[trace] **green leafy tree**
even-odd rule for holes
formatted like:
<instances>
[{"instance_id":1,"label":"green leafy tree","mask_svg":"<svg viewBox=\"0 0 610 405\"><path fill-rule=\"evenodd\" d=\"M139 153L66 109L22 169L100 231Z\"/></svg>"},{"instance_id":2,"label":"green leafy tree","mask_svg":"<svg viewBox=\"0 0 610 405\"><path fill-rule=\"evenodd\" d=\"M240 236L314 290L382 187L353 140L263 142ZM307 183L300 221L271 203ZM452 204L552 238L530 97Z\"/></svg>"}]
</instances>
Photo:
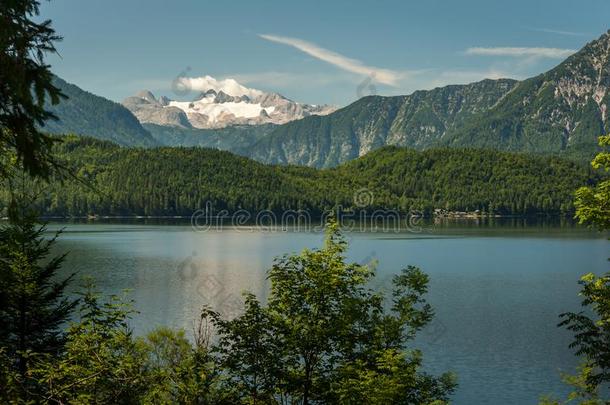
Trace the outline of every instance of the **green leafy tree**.
<instances>
[{"instance_id":1,"label":"green leafy tree","mask_svg":"<svg viewBox=\"0 0 610 405\"><path fill-rule=\"evenodd\" d=\"M148 375L147 379L149 383L146 391L144 403L161 403L182 402L184 401L174 401L179 398L183 400L189 398L185 393L185 388L189 386L190 378L189 378L192 365L191 345L184 335L184 331L176 331L166 328L160 328L151 332L144 338L140 340L147 354L145 361L145 370Z\"/></svg>"},{"instance_id":2,"label":"green leafy tree","mask_svg":"<svg viewBox=\"0 0 610 405\"><path fill-rule=\"evenodd\" d=\"M42 402L81 404L95 403L122 404L140 403L145 404L174 403L189 404L215 404L230 403L226 394L217 388L218 372L204 347L198 344L192 345L186 338L184 332L162 328L154 330L144 337L135 337L129 325L129 319L133 311L131 302L120 296L113 295L104 299L96 292L92 281L87 281L80 309L80 319L68 328L65 350L58 355L36 355L30 373L46 390L38 399Z\"/></svg>"},{"instance_id":3,"label":"green leafy tree","mask_svg":"<svg viewBox=\"0 0 610 405\"><path fill-rule=\"evenodd\" d=\"M324 247L318 250L305 250L300 254L279 258L270 271L271 290L267 306L262 308L254 296L246 295L246 312L232 321L215 320L220 337L217 351L221 353L221 363L227 365L239 391L242 403L326 403L417 404L447 401L456 386L453 375L448 373L438 378L421 372L421 353L416 350L406 350L406 345L432 318L432 310L423 297L427 290L428 277L415 267L408 267L395 277L390 311L386 311L384 297L367 286L374 276L374 268L345 261L347 244L335 222L330 221Z\"/></svg>"},{"instance_id":4,"label":"green leafy tree","mask_svg":"<svg viewBox=\"0 0 610 405\"><path fill-rule=\"evenodd\" d=\"M0 5L0 154L15 153L19 163L27 172L35 176L48 177L53 161L50 154L52 139L39 130L46 120L56 117L45 109L45 102L48 98L53 104L58 103L63 94L52 82L53 76L44 60L45 53L56 52L54 43L61 39L54 31L49 20L37 22L33 19L38 15L40 2L36 0L3 0Z\"/></svg>"},{"instance_id":5,"label":"green leafy tree","mask_svg":"<svg viewBox=\"0 0 610 405\"><path fill-rule=\"evenodd\" d=\"M580 294L583 298L582 305L586 310L561 314L563 319L559 325L565 327L574 333L574 340L569 347L576 349L576 354L584 358L577 375L564 375L564 381L575 388L568 398L568 401L580 401L580 403L589 405L606 404L610 401L600 399L600 390L610 390L610 273L600 276L588 272L578 283L582 286ZM581 223L595 227L601 231L610 230L610 180L603 180L594 187L583 187L577 190L575 203L576 209L576 216ZM596 169L610 170L610 153L603 151L596 156L592 162L592 166ZM600 146L605 147L610 146L610 135L599 137ZM559 403L558 401L545 399L546 403Z\"/></svg>"},{"instance_id":6,"label":"green leafy tree","mask_svg":"<svg viewBox=\"0 0 610 405\"><path fill-rule=\"evenodd\" d=\"M582 224L588 224L597 228L601 231L610 229L610 178L599 182L595 187L582 187L576 191L576 198L575 202L576 212L576 216ZM591 164L594 169L601 170L606 172L610 171L610 152L605 151L598 154L594 159ZM606 148L610 146L610 135L599 137L599 145Z\"/></svg>"},{"instance_id":7,"label":"green leafy tree","mask_svg":"<svg viewBox=\"0 0 610 405\"><path fill-rule=\"evenodd\" d=\"M216 331L219 337L219 341L214 350L217 357L218 365L228 377L221 383L226 393L234 396L236 400L244 403L261 404L274 403L276 398L286 392L286 382L284 358L285 349L282 345L282 341L277 334L278 326L267 309L262 307L254 295L246 293L244 314L231 320L223 320L219 314L209 309L204 309L203 316L210 319L216 327Z\"/></svg>"},{"instance_id":8,"label":"green leafy tree","mask_svg":"<svg viewBox=\"0 0 610 405\"><path fill-rule=\"evenodd\" d=\"M135 403L147 390L144 367L145 351L143 346L138 344L133 337L127 321L129 315L132 311L130 304L120 297L112 295L108 301L101 300L92 283L88 282L82 297L82 304L80 310L80 321L72 324L68 329L65 350L60 356L46 356L41 358L33 372L36 377L47 389L45 401L57 403Z\"/></svg>"},{"instance_id":9,"label":"green leafy tree","mask_svg":"<svg viewBox=\"0 0 610 405\"><path fill-rule=\"evenodd\" d=\"M184 330L175 331L167 328L160 328L150 332L145 338L138 338L139 345L143 345L145 354L144 366L147 389L140 401L146 404L172 403L189 404L228 404L236 402L232 390L223 385L224 377L221 373L226 373L215 364L206 347L195 342L194 346L185 336Z\"/></svg>"}]
</instances>

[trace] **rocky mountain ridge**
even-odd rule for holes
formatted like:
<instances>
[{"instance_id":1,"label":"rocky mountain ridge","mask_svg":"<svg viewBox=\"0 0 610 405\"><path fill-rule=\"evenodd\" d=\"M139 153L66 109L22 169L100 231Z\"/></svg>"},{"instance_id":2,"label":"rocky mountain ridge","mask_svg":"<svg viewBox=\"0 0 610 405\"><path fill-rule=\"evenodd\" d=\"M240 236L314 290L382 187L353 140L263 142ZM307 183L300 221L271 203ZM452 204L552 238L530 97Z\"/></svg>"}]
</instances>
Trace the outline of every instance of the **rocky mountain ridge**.
<instances>
[{"instance_id":1,"label":"rocky mountain ridge","mask_svg":"<svg viewBox=\"0 0 610 405\"><path fill-rule=\"evenodd\" d=\"M550 71L522 81L507 79L489 80L463 85L452 85L402 96L369 96L328 114L324 106L310 106L293 102L275 93L267 93L245 87L234 81L218 81L209 77L193 82L202 91L191 101L177 101L145 91L127 99L122 106L57 79L70 98L51 109L60 119L44 126L51 132L73 132L111 140L126 146L202 146L228 150L267 163L331 167L387 145L406 146L421 150L438 146L467 147L566 155L587 161L597 149L597 137L610 131L608 106L610 102L610 32L606 32Z\"/></svg>"},{"instance_id":2,"label":"rocky mountain ridge","mask_svg":"<svg viewBox=\"0 0 610 405\"><path fill-rule=\"evenodd\" d=\"M486 80L466 85L448 86L427 91L419 91L407 96L390 97L368 96L325 117L309 117L277 127L249 149L250 156L260 161L284 164L299 164L320 167L329 167L357 157L385 145L407 146L420 149L436 146L471 147L539 153L556 153L588 159L597 149L597 136L609 132L608 107L610 92L610 32L606 32L599 38L591 42L553 69L530 79L518 81L508 79Z\"/></svg>"},{"instance_id":3,"label":"rocky mountain ridge","mask_svg":"<svg viewBox=\"0 0 610 405\"><path fill-rule=\"evenodd\" d=\"M121 103L127 108L143 123L178 127L183 128L216 129L239 125L282 124L313 115L326 115L336 110L334 106L301 104L288 99L278 93L268 93L243 86L231 79L217 80L209 76L205 76L201 81L192 80L200 86L204 86L196 97L189 101L172 100L165 97L156 98L150 91L144 90L133 96L127 98Z\"/></svg>"}]
</instances>

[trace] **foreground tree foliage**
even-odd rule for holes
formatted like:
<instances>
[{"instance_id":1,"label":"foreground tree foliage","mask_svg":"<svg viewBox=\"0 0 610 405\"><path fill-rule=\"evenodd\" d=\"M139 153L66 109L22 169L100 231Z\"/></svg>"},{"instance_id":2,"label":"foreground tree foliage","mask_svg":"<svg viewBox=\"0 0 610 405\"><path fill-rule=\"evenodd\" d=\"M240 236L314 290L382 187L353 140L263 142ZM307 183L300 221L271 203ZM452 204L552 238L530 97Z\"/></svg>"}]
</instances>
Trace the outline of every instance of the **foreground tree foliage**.
<instances>
[{"instance_id":1,"label":"foreground tree foliage","mask_svg":"<svg viewBox=\"0 0 610 405\"><path fill-rule=\"evenodd\" d=\"M26 380L29 358L34 353L58 354L62 351L64 340L63 323L67 321L77 301L63 295L71 277L61 280L57 280L57 272L66 256L62 255L48 258L57 234L51 240L44 237L46 228L37 223L37 215L26 209L12 211L10 222L0 228L0 349L7 368L17 373L19 380L25 383L20 387L27 396L38 391L38 386Z\"/></svg>"},{"instance_id":2,"label":"foreground tree foliage","mask_svg":"<svg viewBox=\"0 0 610 405\"><path fill-rule=\"evenodd\" d=\"M133 312L130 302L119 296L112 296L104 301L94 290L94 285L88 284L83 295L79 321L73 323L68 329L65 351L58 356L39 356L30 371L30 377L46 388L46 392L37 399L41 402L83 404L93 403L108 404L163 404L178 403L189 404L230 403L223 401L223 393L214 390L213 383L217 376L214 366L204 346L191 344L186 338L184 332L161 328L144 337L135 337L128 325L128 318Z\"/></svg>"},{"instance_id":3,"label":"foreground tree foliage","mask_svg":"<svg viewBox=\"0 0 610 405\"><path fill-rule=\"evenodd\" d=\"M134 339L127 324L128 306L116 297L111 297L110 302L100 303L97 295L88 287L83 297L83 304L80 310L80 321L72 324L68 329L65 350L60 356L43 357L39 362L38 368L32 372L48 389L43 399L59 403L89 403L97 401L101 403L133 403L145 390L143 378L143 352Z\"/></svg>"},{"instance_id":4,"label":"foreground tree foliage","mask_svg":"<svg viewBox=\"0 0 610 405\"><path fill-rule=\"evenodd\" d=\"M232 320L224 320L215 312L207 310L221 338L213 350L228 378L224 383L236 390L241 403L328 403L409 404L444 403L456 387L453 375L448 373L436 378L421 371L421 353L405 348L414 335L432 319L433 311L423 297L427 290L428 277L415 267L408 267L395 277L388 312L384 297L366 286L375 274L370 266L346 263L344 256L347 246L336 224L331 222L328 227L325 245L321 250L305 250L301 254L280 258L270 271L271 291L267 306L262 306L254 296L246 295L244 314Z\"/></svg>"},{"instance_id":5,"label":"foreground tree foliage","mask_svg":"<svg viewBox=\"0 0 610 405\"><path fill-rule=\"evenodd\" d=\"M575 401L588 405L609 404L610 398L602 400L601 396L607 395L610 390L610 272L602 276L598 276L592 273L585 274L580 280L583 311L575 313L567 313L561 314L562 320L559 326L563 326L574 333L574 340L570 347L576 349L576 354L583 359L577 375L564 375L564 381L575 388L569 396L567 402ZM610 227L610 180L605 180L593 187L584 187L577 190L576 195L576 215L580 222L596 228L600 231L607 231ZM610 152L600 152L592 162L592 166L596 169L610 170ZM605 147L610 146L610 135L600 137L600 146ZM559 404L560 402L548 399L543 403L552 404Z\"/></svg>"},{"instance_id":6,"label":"foreground tree foliage","mask_svg":"<svg viewBox=\"0 0 610 405\"><path fill-rule=\"evenodd\" d=\"M610 180L607 179L600 182L593 187L582 187L576 191L576 197L575 204L577 217L581 223L591 225L602 231L610 229ZM597 170L610 171L610 152L605 151L598 154L591 163L592 167ZM610 147L610 135L599 137L599 145L606 148Z\"/></svg>"},{"instance_id":7,"label":"foreground tree foliage","mask_svg":"<svg viewBox=\"0 0 610 405\"><path fill-rule=\"evenodd\" d=\"M47 177L53 164L51 153L52 138L38 130L46 120L56 117L44 108L47 99L53 104L58 103L63 95L59 89L52 84L53 75L44 61L45 53L56 52L54 42L61 39L52 28L50 21L37 22L33 19L38 16L40 2L35 0L3 0L0 5L0 157L4 158L7 154L16 154L19 164L30 174L41 177Z\"/></svg>"}]
</instances>

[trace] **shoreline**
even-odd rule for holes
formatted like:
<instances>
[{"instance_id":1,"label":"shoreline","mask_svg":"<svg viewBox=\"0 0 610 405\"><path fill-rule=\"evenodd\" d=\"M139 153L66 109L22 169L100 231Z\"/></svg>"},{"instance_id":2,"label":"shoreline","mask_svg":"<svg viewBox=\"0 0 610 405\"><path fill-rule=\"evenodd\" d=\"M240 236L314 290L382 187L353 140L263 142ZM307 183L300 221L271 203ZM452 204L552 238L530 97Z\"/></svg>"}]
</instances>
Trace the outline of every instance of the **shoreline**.
<instances>
[{"instance_id":1,"label":"shoreline","mask_svg":"<svg viewBox=\"0 0 610 405\"><path fill-rule=\"evenodd\" d=\"M477 214L457 212L455 213L449 213L441 215L412 215L413 218L436 219L471 219L475 220L488 219L517 219L540 218L572 219L572 215L566 214L537 213L531 214ZM43 220L87 220L91 221L113 219L168 219L191 220L193 216L182 216L178 215L172 216L157 215L145 216L136 215L116 216L97 215L93 216L39 216ZM388 218L391 216L373 215L363 215L356 218L349 218L353 220L365 219L368 220L377 218L379 219ZM230 221L231 217L221 216L209 216L209 219ZM312 216L311 219L322 219L324 216ZM400 216L407 219L410 214L405 214ZM2 217L1 220L8 220L8 217Z\"/></svg>"}]
</instances>

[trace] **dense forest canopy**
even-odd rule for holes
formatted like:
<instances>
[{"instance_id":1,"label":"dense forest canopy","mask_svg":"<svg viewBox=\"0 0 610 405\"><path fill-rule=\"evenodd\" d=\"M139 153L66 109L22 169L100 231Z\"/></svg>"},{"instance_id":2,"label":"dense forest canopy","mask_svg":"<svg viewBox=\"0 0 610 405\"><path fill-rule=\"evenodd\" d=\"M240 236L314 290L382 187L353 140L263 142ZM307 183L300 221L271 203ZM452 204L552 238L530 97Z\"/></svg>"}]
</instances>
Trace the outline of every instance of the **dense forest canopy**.
<instances>
[{"instance_id":1,"label":"dense forest canopy","mask_svg":"<svg viewBox=\"0 0 610 405\"><path fill-rule=\"evenodd\" d=\"M45 216L82 216L92 214L118 216L141 215L159 216L176 215L188 216L210 203L215 210L227 209L230 213L242 209L253 212L268 210L279 213L289 210L308 210L312 216L340 206L345 209L354 209L354 194L363 188L371 195L365 206L355 204L371 212L378 209L407 211L418 210L430 213L437 209L453 211L479 211L497 214L560 214L571 213L573 192L579 185L594 183L599 176L586 166L556 157L471 149L434 149L422 151L396 147L386 147L336 168L319 170L307 167L267 165L223 151L200 148L165 147L148 149L140 148L124 148L110 142L67 135L55 147L54 154L68 166L80 181L69 179L42 184L39 207Z\"/></svg>"}]
</instances>

